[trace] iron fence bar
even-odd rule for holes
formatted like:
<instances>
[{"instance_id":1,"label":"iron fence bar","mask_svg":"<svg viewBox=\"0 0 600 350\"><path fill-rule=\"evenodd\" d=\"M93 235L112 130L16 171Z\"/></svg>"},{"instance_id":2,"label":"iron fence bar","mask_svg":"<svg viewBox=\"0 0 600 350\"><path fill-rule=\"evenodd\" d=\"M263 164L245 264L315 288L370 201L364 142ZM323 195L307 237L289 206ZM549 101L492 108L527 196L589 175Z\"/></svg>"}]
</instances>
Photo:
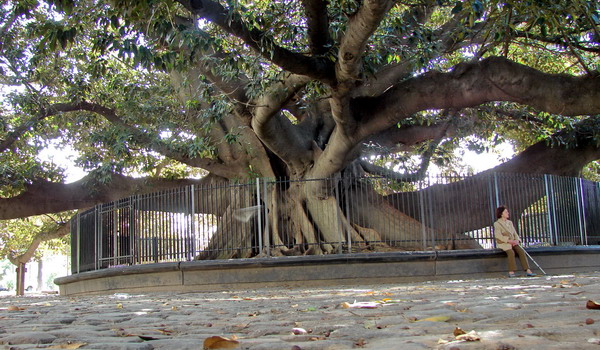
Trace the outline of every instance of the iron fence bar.
<instances>
[{"instance_id":1,"label":"iron fence bar","mask_svg":"<svg viewBox=\"0 0 600 350\"><path fill-rule=\"evenodd\" d=\"M94 222L96 223L95 227L94 238L94 245L95 251L94 258L95 270L99 269L101 254L102 250L101 249L101 240L99 236L100 235L102 234L102 230L100 226L100 230L98 225L102 225L101 224L101 219L102 221L101 214L99 218L98 216L99 216L98 210L98 206L95 206L94 213L95 218Z\"/></svg>"},{"instance_id":2,"label":"iron fence bar","mask_svg":"<svg viewBox=\"0 0 600 350\"><path fill-rule=\"evenodd\" d=\"M77 213L76 230L76 243L77 241L76 250L76 267L77 273L80 273L81 257L81 216L79 212Z\"/></svg>"},{"instance_id":3,"label":"iron fence bar","mask_svg":"<svg viewBox=\"0 0 600 350\"><path fill-rule=\"evenodd\" d=\"M581 233L581 241L583 245L588 245L587 232L586 214L585 201L585 195L583 179L579 177L579 196L578 207L580 204L581 212L579 217L581 228L582 228Z\"/></svg>"},{"instance_id":4,"label":"iron fence bar","mask_svg":"<svg viewBox=\"0 0 600 350\"><path fill-rule=\"evenodd\" d=\"M546 194L546 210L548 214L548 226L550 242L552 245L556 245L556 243L554 239L554 231L552 221L552 217L551 210L552 212L551 199L550 186L548 178L548 175L544 175L544 179Z\"/></svg>"},{"instance_id":5,"label":"iron fence bar","mask_svg":"<svg viewBox=\"0 0 600 350\"><path fill-rule=\"evenodd\" d=\"M352 252L352 242L351 229L350 225L351 219L349 210L348 189L347 182L342 179L342 184L344 191L344 206L346 218L348 224L346 227L346 239L349 253Z\"/></svg>"},{"instance_id":6,"label":"iron fence bar","mask_svg":"<svg viewBox=\"0 0 600 350\"><path fill-rule=\"evenodd\" d=\"M271 256L270 230L269 214L268 205L269 200L268 193L268 179L263 177L263 199L264 197L263 203L264 203L263 207L263 211L265 219L265 235L264 239L266 251L266 256L269 257ZM258 216L260 220L261 214L261 210L260 212L261 206L258 209Z\"/></svg>"},{"instance_id":7,"label":"iron fence bar","mask_svg":"<svg viewBox=\"0 0 600 350\"><path fill-rule=\"evenodd\" d=\"M418 194L420 206L421 223L422 229L422 237L421 241L422 245L422 250L426 250L426 233L425 214L423 192L423 188L419 188Z\"/></svg>"},{"instance_id":8,"label":"iron fence bar","mask_svg":"<svg viewBox=\"0 0 600 350\"><path fill-rule=\"evenodd\" d=\"M339 195L338 193L337 178L337 174L331 178L331 186L333 186L335 202L336 203L336 207L334 208L335 212L335 213L339 235L338 253L341 254L343 253L343 249L342 245L343 241L343 231L342 220L340 216L340 210L338 209L340 201Z\"/></svg>"},{"instance_id":9,"label":"iron fence bar","mask_svg":"<svg viewBox=\"0 0 600 350\"><path fill-rule=\"evenodd\" d=\"M191 252L189 256L188 260L192 260L196 254L195 248L196 244L196 221L195 219L196 215L195 200L196 202L195 191L195 185L190 185L190 216L189 220L190 228L190 238L188 250Z\"/></svg>"},{"instance_id":10,"label":"iron fence bar","mask_svg":"<svg viewBox=\"0 0 600 350\"><path fill-rule=\"evenodd\" d=\"M263 238L262 233L263 235L261 212L260 214L261 202L260 180L261 179L257 178L256 179L256 205L258 209L259 213L258 218L258 236L259 254L262 255L263 253Z\"/></svg>"},{"instance_id":11,"label":"iron fence bar","mask_svg":"<svg viewBox=\"0 0 600 350\"><path fill-rule=\"evenodd\" d=\"M498 185L497 173L495 173L493 174L495 190L496 198L496 208L500 206L500 202L499 195L500 195Z\"/></svg>"}]
</instances>

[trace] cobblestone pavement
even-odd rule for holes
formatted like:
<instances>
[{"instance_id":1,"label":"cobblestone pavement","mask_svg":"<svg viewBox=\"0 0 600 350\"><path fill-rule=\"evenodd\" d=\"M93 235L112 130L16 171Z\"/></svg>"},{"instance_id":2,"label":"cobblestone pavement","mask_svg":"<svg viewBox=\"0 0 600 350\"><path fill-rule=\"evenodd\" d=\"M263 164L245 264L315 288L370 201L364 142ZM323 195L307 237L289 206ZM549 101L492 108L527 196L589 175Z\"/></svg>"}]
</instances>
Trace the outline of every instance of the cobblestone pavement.
<instances>
[{"instance_id":1,"label":"cobblestone pavement","mask_svg":"<svg viewBox=\"0 0 600 350\"><path fill-rule=\"evenodd\" d=\"M491 349L600 349L600 310L587 307L588 301L600 302L600 273L511 278L498 278L314 288L270 288L240 291L189 293L120 294L76 297L41 295L21 297L8 296L0 297L0 349L202 349L206 343L207 348L270 349Z\"/></svg>"}]
</instances>

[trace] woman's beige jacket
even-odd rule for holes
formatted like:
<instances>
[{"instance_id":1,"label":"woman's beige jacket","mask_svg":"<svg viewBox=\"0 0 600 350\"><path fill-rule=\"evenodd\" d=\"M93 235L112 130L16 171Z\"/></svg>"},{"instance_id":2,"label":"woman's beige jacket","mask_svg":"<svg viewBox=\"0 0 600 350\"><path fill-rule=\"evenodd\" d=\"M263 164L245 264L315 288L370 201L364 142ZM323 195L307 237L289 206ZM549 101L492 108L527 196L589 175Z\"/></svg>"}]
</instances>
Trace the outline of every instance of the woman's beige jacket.
<instances>
[{"instance_id":1,"label":"woman's beige jacket","mask_svg":"<svg viewBox=\"0 0 600 350\"><path fill-rule=\"evenodd\" d=\"M512 245L507 241L511 240L515 240L520 241L520 238L517 233L512 221L508 220L498 219L494 224L494 233L497 247L505 251L512 249Z\"/></svg>"}]
</instances>

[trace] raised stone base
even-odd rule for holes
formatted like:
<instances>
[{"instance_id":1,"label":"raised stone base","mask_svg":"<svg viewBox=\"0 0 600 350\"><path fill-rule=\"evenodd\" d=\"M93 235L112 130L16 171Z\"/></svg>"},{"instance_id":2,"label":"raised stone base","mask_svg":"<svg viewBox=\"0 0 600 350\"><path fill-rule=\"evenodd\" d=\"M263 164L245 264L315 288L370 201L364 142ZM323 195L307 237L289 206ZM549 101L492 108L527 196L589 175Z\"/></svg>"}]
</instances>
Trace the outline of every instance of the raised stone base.
<instances>
[{"instance_id":1,"label":"raised stone base","mask_svg":"<svg viewBox=\"0 0 600 350\"><path fill-rule=\"evenodd\" d=\"M278 286L350 285L360 283L394 282L441 279L468 279L476 277L497 277L506 273L507 266L506 255L502 250L457 250L451 251L399 252L358 254L243 259L149 264L105 269L57 278L54 282L59 286L61 295L101 294L122 292L131 293L158 291L205 291L245 289ZM600 271L600 246L577 246L573 247L548 247L526 249L547 274ZM542 273L532 261L531 268L538 274Z\"/></svg>"}]
</instances>

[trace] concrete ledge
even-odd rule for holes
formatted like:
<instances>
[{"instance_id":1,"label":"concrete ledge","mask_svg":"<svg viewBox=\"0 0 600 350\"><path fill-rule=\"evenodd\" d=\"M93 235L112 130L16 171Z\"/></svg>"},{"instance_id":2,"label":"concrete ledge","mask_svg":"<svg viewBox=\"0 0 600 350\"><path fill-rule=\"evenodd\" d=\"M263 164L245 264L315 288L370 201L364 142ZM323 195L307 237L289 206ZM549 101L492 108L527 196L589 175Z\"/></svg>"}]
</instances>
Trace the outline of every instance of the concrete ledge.
<instances>
[{"instance_id":1,"label":"concrete ledge","mask_svg":"<svg viewBox=\"0 0 600 350\"><path fill-rule=\"evenodd\" d=\"M482 277L497 277L505 274L507 265L505 252L498 250L472 250L374 253L244 259L149 264L105 269L58 278L54 281L59 286L61 295L102 294L120 292L179 291L198 291L258 288L270 286L319 285L349 285L359 283L396 282L422 280ZM526 249L546 273L600 271L600 246L577 246L573 247L548 247ZM535 264L531 263L532 269L537 270Z\"/></svg>"}]
</instances>

